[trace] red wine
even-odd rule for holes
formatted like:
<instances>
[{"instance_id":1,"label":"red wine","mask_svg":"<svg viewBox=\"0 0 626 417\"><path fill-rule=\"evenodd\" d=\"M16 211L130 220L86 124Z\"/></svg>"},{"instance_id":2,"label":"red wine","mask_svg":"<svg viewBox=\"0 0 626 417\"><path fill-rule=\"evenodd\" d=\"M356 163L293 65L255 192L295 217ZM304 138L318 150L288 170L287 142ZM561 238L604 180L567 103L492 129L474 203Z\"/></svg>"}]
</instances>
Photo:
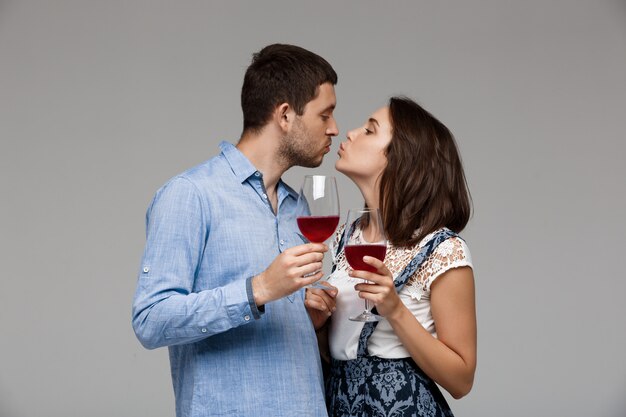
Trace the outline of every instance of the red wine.
<instances>
[{"instance_id":1,"label":"red wine","mask_svg":"<svg viewBox=\"0 0 626 417\"><path fill-rule=\"evenodd\" d=\"M376 270L370 265L363 262L363 256L369 256L374 257L382 261L384 260L386 253L386 246L378 244L364 244L360 245L349 245L344 247L346 259L350 265L355 270L362 270L372 272L376 272Z\"/></svg>"},{"instance_id":2,"label":"red wine","mask_svg":"<svg viewBox=\"0 0 626 417\"><path fill-rule=\"evenodd\" d=\"M333 234L339 222L339 215L334 216L309 216L297 217L297 223L300 230L305 237L310 241L319 243L323 242Z\"/></svg>"}]
</instances>

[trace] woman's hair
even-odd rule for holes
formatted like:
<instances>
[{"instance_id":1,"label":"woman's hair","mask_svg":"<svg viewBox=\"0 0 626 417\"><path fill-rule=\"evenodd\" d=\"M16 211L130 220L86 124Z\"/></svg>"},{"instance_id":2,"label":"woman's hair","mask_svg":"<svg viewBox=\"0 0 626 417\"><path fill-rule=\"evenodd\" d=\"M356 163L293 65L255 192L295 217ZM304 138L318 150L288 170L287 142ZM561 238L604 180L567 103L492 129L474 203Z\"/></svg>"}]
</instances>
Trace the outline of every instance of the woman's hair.
<instances>
[{"instance_id":1,"label":"woman's hair","mask_svg":"<svg viewBox=\"0 0 626 417\"><path fill-rule=\"evenodd\" d=\"M407 246L417 244L427 235L444 226L458 233L466 226L471 214L471 200L459 153L452 133L441 122L415 102L405 97L392 97L389 102L389 110L392 128L392 138L386 150L387 164L380 179L380 204L383 223L390 242L396 246Z\"/></svg>"},{"instance_id":2,"label":"woman's hair","mask_svg":"<svg viewBox=\"0 0 626 417\"><path fill-rule=\"evenodd\" d=\"M293 107L297 115L302 115L306 104L317 96L319 86L325 83L337 84L337 74L329 63L318 55L298 46L283 44L271 44L253 55L253 59L245 74L241 94L241 103L244 122L243 131L259 132L267 123L276 106L286 102Z\"/></svg>"}]
</instances>

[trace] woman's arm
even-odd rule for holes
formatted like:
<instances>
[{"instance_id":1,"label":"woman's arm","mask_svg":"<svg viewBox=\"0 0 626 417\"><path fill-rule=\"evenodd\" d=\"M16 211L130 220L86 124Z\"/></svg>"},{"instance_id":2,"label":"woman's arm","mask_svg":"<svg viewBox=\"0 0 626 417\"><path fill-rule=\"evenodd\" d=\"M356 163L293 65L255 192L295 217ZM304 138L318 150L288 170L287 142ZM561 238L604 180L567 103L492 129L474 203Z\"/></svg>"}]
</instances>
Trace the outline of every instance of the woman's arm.
<instances>
[{"instance_id":1,"label":"woman's arm","mask_svg":"<svg viewBox=\"0 0 626 417\"><path fill-rule=\"evenodd\" d=\"M365 257L366 262L379 269L377 274L356 271L354 275L371 281L375 284L357 284L356 289L361 291L359 295L372 301L376 306L379 314L383 315L389 322L405 348L421 369L436 382L449 392L456 399L461 398L471 390L476 366L476 326L474 278L471 267L462 267L449 270L438 277L431 286L431 308L438 338L433 337L418 321L400 299L393 285L391 274L383 263L374 258Z\"/></svg>"},{"instance_id":2,"label":"woman's arm","mask_svg":"<svg viewBox=\"0 0 626 417\"><path fill-rule=\"evenodd\" d=\"M472 387L476 365L477 338L475 310L473 270L468 266L449 270L437 278L431 286L431 309L437 334L437 339L426 331L404 304L387 317L395 332L411 356L422 370L457 399L469 393Z\"/></svg>"}]
</instances>

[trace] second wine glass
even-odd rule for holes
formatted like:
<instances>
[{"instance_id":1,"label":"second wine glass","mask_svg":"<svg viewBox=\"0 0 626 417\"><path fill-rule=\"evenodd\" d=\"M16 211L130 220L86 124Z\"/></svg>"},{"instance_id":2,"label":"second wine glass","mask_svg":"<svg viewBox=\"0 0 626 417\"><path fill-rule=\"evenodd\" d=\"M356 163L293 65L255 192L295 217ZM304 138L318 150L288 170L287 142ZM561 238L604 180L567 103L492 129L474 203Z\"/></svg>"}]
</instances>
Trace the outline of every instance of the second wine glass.
<instances>
[{"instance_id":1,"label":"second wine glass","mask_svg":"<svg viewBox=\"0 0 626 417\"><path fill-rule=\"evenodd\" d=\"M321 243L327 240L335 231L339 222L339 199L335 177L320 175L305 175L298 198L296 209L296 218L298 227L304 238L310 242Z\"/></svg>"},{"instance_id":2,"label":"second wine glass","mask_svg":"<svg viewBox=\"0 0 626 417\"><path fill-rule=\"evenodd\" d=\"M349 210L346 223L346 228L343 239L343 247L346 260L352 269L372 272L376 272L376 269L363 261L363 256L371 256L383 261L385 257L387 248L387 240L379 209L373 209L365 208L363 209L353 209ZM371 312L371 306L369 300L365 299L365 310L358 315L348 318L353 321L371 322L375 321L379 321L381 317Z\"/></svg>"}]
</instances>

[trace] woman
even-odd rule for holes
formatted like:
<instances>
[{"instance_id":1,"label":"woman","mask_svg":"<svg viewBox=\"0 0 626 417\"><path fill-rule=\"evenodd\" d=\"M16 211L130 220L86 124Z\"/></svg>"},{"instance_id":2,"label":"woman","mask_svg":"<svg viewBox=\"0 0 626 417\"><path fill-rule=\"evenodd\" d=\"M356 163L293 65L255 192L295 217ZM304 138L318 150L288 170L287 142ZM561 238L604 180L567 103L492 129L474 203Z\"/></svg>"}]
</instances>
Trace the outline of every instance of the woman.
<instances>
[{"instance_id":1,"label":"woman","mask_svg":"<svg viewBox=\"0 0 626 417\"><path fill-rule=\"evenodd\" d=\"M363 126L348 133L347 138L340 146L336 169L351 178L360 190L368 208L379 208L389 243L384 263L373 257L363 257L377 272L355 271L348 267L342 248L336 255L334 272L328 280L338 291L314 289L307 290L306 303L318 331L328 330L331 361L330 378L327 385L327 404L330 416L415 416L452 416L451 412L436 384L444 388L456 399L463 397L472 387L476 363L476 327L473 272L470 254L464 241L456 235L467 225L471 210L469 194L458 151L453 136L447 128L419 105L407 98L393 97L387 106L376 111ZM347 320L363 310L363 299L370 300L383 320L375 325ZM421 251L423 262L411 271L406 267ZM424 251L432 246L432 237L446 239L428 253ZM405 279L406 283L398 293L393 280ZM340 246L342 227L335 237L336 248ZM325 321L335 308L331 321Z\"/></svg>"}]
</instances>

